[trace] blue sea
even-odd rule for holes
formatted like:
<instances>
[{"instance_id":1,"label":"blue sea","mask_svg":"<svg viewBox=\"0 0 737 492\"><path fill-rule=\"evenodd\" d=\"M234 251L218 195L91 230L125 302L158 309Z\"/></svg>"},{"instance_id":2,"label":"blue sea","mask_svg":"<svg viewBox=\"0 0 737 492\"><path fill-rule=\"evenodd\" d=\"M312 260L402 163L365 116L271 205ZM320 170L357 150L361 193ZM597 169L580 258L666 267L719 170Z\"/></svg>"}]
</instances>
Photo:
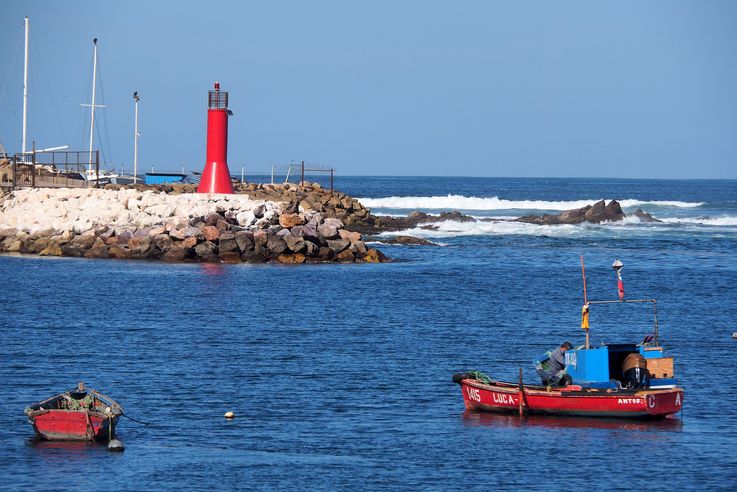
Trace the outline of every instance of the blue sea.
<instances>
[{"instance_id":1,"label":"blue sea","mask_svg":"<svg viewBox=\"0 0 737 492\"><path fill-rule=\"evenodd\" d=\"M737 181L377 177L338 177L335 187L359 198L378 215L459 210L485 221L440 223L437 230L402 231L434 241L438 246L399 246L382 244L387 234L375 238L375 245L396 261L375 265L219 265L0 256L2 291L0 359L0 489L214 490L582 490L734 490L737 486L737 341L730 337L737 329ZM675 358L678 381L685 388L684 411L673 418L653 422L467 414L453 373L476 368L497 379L515 380L521 367L527 382L537 381L530 359L566 340L576 345L584 341L579 325L583 299L580 256L585 258L589 299L617 298L613 260L622 260L626 298L657 298L662 345ZM109 454L104 445L38 443L23 413L24 406L75 386L80 381L119 400L128 415L149 425L121 418L118 433L127 451ZM646 224L630 217L623 222L597 225L534 226L508 220L529 213L554 213L601 199L618 199L628 215L640 208L664 222ZM652 331L652 311L647 305L592 306L591 342L637 342ZM222 417L227 410L238 416L230 422Z\"/></svg>"}]
</instances>

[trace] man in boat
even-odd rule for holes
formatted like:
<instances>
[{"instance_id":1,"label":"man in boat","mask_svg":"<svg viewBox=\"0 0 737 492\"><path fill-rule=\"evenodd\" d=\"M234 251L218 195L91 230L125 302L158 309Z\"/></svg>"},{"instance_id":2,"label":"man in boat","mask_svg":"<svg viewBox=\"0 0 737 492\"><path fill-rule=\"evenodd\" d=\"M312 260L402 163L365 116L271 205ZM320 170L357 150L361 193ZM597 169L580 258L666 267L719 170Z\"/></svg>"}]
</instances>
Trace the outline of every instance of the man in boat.
<instances>
[{"instance_id":1,"label":"man in boat","mask_svg":"<svg viewBox=\"0 0 737 492\"><path fill-rule=\"evenodd\" d=\"M543 384L551 386L565 386L570 378L565 371L565 352L573 347L569 342L564 342L558 347L546 354L546 358L536 361L536 369L542 380Z\"/></svg>"}]
</instances>

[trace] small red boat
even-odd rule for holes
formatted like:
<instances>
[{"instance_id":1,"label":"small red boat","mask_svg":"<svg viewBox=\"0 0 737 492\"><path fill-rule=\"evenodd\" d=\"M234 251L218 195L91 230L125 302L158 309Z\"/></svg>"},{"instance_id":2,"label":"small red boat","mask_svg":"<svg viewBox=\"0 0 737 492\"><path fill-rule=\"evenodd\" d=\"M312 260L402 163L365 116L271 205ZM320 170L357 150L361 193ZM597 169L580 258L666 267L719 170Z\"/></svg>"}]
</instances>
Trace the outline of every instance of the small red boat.
<instances>
[{"instance_id":1,"label":"small red boat","mask_svg":"<svg viewBox=\"0 0 737 492\"><path fill-rule=\"evenodd\" d=\"M663 349L659 344L657 305L654 299L624 300L624 289L620 273L623 266L619 259L612 265L617 273L619 299L610 301L587 301L586 280L582 257L582 269L584 285L584 302L581 326L586 336L585 344L574 349L566 342L567 351L557 360L565 360L564 369L558 365L554 374L550 367L550 353L534 361L544 385L523 385L521 368L518 383L495 381L477 371L455 374L452 381L460 385L466 408L471 411L504 412L539 415L565 415L645 419L663 417L682 411L684 391L677 387L672 357L664 357ZM639 344L604 344L594 347L589 344L589 305L621 305L626 303L652 303L654 319L654 336L647 335Z\"/></svg>"},{"instance_id":2,"label":"small red boat","mask_svg":"<svg viewBox=\"0 0 737 492\"><path fill-rule=\"evenodd\" d=\"M94 390L86 390L83 383L79 383L77 388L31 405L24 410L28 420L40 438L46 440L79 441L110 440L115 438L115 429L119 416L123 414L123 408L112 399Z\"/></svg>"}]
</instances>

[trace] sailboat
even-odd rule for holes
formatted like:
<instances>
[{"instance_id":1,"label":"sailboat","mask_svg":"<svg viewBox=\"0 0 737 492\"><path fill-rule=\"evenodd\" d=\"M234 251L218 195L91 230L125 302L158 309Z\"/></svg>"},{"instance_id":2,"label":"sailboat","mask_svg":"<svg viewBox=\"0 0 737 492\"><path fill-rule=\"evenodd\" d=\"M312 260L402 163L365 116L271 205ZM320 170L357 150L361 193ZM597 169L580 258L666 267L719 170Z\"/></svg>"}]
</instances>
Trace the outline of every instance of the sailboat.
<instances>
[{"instance_id":1,"label":"sailboat","mask_svg":"<svg viewBox=\"0 0 737 492\"><path fill-rule=\"evenodd\" d=\"M96 86L98 58L98 48L97 44L98 38L93 38L93 64L92 87L91 103L81 105L90 107L90 113L91 117L90 122L89 145L88 167L82 174L83 179L89 182L95 182L97 185L111 183L115 183L118 176L115 172L107 170L100 170L99 166L93 167L92 157L93 153L94 130L95 118L95 108L105 108L104 105L95 104L96 94Z\"/></svg>"}]
</instances>

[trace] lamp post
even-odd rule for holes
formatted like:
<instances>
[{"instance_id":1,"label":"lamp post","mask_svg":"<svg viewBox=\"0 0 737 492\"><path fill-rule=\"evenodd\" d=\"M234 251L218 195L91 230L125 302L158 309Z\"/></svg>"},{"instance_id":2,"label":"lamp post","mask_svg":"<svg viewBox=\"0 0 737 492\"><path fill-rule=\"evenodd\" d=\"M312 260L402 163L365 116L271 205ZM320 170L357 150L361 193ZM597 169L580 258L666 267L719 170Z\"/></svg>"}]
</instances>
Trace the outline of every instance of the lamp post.
<instances>
[{"instance_id":1,"label":"lamp post","mask_svg":"<svg viewBox=\"0 0 737 492\"><path fill-rule=\"evenodd\" d=\"M134 122L134 159L133 182L135 184L137 184L137 166L138 138L139 134L138 127L138 107L139 97L137 91L133 93L134 105Z\"/></svg>"}]
</instances>

